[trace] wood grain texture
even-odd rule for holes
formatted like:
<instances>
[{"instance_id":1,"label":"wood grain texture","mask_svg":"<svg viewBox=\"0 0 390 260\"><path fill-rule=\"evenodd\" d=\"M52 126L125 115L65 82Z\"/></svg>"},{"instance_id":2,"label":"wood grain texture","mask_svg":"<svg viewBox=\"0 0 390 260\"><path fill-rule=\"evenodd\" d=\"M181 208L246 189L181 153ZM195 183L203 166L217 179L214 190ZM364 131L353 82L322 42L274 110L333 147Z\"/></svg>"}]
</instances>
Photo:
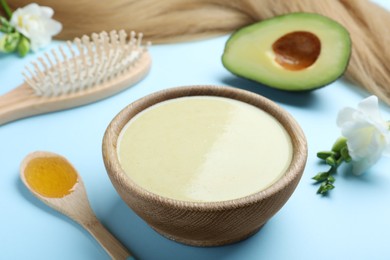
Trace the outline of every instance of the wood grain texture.
<instances>
[{"instance_id":1,"label":"wood grain texture","mask_svg":"<svg viewBox=\"0 0 390 260\"><path fill-rule=\"evenodd\" d=\"M133 85L145 77L149 71L151 66L151 58L149 53L145 52L140 60L137 61L130 69L119 75L97 86L68 94L64 94L57 96L37 96L31 87L24 83L18 87L0 97L0 125L19 119L40 114L62 110L71 108L87 104L109 97Z\"/></svg>"},{"instance_id":2,"label":"wood grain texture","mask_svg":"<svg viewBox=\"0 0 390 260\"><path fill-rule=\"evenodd\" d=\"M59 155L47 152L35 152L28 155L21 164L20 169L20 176L22 181L31 192L39 199L49 206L74 220L86 229L99 243L105 250L112 259L125 259L131 256L127 249L102 225L95 215L89 204L87 196L83 182L80 176L78 176L78 181L75 185L73 192L61 198L48 198L41 195L34 190L30 188L25 178L25 169L30 160L36 158L53 157L58 157ZM65 157L60 156L65 160L70 164Z\"/></svg>"},{"instance_id":3,"label":"wood grain texture","mask_svg":"<svg viewBox=\"0 0 390 260\"><path fill-rule=\"evenodd\" d=\"M109 176L114 186L124 201L142 218L153 228L163 235L173 240L187 244L198 246L214 246L227 244L239 241L253 234L263 226L287 201L295 189L302 175L307 159L307 145L305 136L299 125L288 113L273 102L259 95L246 91L228 87L210 86L205 85L174 88L154 93L131 104L122 110L112 121L106 131L103 142L103 158ZM146 190L134 183L124 172L119 163L117 155L117 146L118 136L125 124L134 116L141 111L157 103L170 99L187 96L203 96L201 95L226 97L245 102L255 106L274 116L285 128L291 137L293 148L293 157L290 165L286 172L275 184L264 190L246 197L220 202L195 202L181 201L163 197Z\"/></svg>"}]
</instances>

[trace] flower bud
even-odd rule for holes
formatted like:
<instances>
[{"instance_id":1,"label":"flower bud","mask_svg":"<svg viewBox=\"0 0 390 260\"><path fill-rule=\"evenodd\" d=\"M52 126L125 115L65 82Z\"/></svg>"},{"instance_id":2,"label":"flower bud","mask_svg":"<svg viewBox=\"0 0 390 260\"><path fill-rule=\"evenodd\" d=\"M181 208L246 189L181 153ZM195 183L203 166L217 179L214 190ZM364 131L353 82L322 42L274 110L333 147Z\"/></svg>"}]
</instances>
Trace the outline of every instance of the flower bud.
<instances>
[{"instance_id":1,"label":"flower bud","mask_svg":"<svg viewBox=\"0 0 390 260\"><path fill-rule=\"evenodd\" d=\"M331 157L327 157L329 158L326 158L326 163L330 166L336 166L337 164L337 163L335 159L336 158Z\"/></svg>"},{"instance_id":2,"label":"flower bud","mask_svg":"<svg viewBox=\"0 0 390 260\"><path fill-rule=\"evenodd\" d=\"M335 152L340 152L342 148L344 148L347 144L347 139L345 137L341 137L337 139L332 148L332 151Z\"/></svg>"},{"instance_id":3,"label":"flower bud","mask_svg":"<svg viewBox=\"0 0 390 260\"><path fill-rule=\"evenodd\" d=\"M324 184L323 182L317 191L318 194L322 194L324 195L329 191L333 189L334 189L335 186L333 184L324 182Z\"/></svg>"},{"instance_id":4,"label":"flower bud","mask_svg":"<svg viewBox=\"0 0 390 260\"><path fill-rule=\"evenodd\" d=\"M349 152L347 147L343 147L345 148L342 148L340 152L341 156L346 162L350 162L352 158L350 157Z\"/></svg>"},{"instance_id":5,"label":"flower bud","mask_svg":"<svg viewBox=\"0 0 390 260\"><path fill-rule=\"evenodd\" d=\"M20 41L19 42L17 49L18 52L21 57L24 57L30 50L30 42L26 37L22 36Z\"/></svg>"},{"instance_id":6,"label":"flower bud","mask_svg":"<svg viewBox=\"0 0 390 260\"><path fill-rule=\"evenodd\" d=\"M327 177L327 181L330 183L334 183L335 181L335 180L334 176L330 175Z\"/></svg>"},{"instance_id":7,"label":"flower bud","mask_svg":"<svg viewBox=\"0 0 390 260\"><path fill-rule=\"evenodd\" d=\"M326 160L328 157L336 155L335 154L335 153L331 151L321 151L317 153L317 157L321 159Z\"/></svg>"},{"instance_id":8,"label":"flower bud","mask_svg":"<svg viewBox=\"0 0 390 260\"><path fill-rule=\"evenodd\" d=\"M5 34L0 40L0 50L1 52L5 52L7 53L15 51L16 47L17 48L21 35L18 33L11 33L9 34Z\"/></svg>"},{"instance_id":9,"label":"flower bud","mask_svg":"<svg viewBox=\"0 0 390 260\"><path fill-rule=\"evenodd\" d=\"M328 179L329 175L329 173L327 172L321 172L319 173L315 176L311 178L315 180L318 182L320 182Z\"/></svg>"}]
</instances>

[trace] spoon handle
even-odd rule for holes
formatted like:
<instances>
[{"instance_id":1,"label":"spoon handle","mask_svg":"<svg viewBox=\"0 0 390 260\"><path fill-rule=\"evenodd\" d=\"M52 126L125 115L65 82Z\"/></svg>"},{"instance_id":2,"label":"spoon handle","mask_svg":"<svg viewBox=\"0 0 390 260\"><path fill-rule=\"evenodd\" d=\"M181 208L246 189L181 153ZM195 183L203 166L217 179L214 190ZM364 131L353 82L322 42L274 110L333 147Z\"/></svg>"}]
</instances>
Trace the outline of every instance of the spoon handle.
<instances>
[{"instance_id":1,"label":"spoon handle","mask_svg":"<svg viewBox=\"0 0 390 260\"><path fill-rule=\"evenodd\" d=\"M117 260L128 259L135 259L125 247L108 231L98 219L82 224L89 233L94 237L110 256L111 258Z\"/></svg>"}]
</instances>

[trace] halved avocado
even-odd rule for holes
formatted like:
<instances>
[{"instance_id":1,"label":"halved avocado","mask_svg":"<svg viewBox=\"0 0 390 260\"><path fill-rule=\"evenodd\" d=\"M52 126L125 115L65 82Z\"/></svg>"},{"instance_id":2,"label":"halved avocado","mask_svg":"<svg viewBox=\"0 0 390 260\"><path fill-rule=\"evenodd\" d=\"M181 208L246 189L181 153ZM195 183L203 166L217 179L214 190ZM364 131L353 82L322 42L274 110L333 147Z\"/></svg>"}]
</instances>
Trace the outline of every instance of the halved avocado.
<instances>
[{"instance_id":1,"label":"halved avocado","mask_svg":"<svg viewBox=\"0 0 390 260\"><path fill-rule=\"evenodd\" d=\"M315 89L326 85L334 81L342 75L347 67L351 52L351 40L348 32L342 25L331 19L318 14L308 13L292 13L285 15L279 16L250 25L239 30L231 35L226 44L222 59L223 66L235 75L253 80L274 88L291 91L301 91Z\"/></svg>"}]
</instances>

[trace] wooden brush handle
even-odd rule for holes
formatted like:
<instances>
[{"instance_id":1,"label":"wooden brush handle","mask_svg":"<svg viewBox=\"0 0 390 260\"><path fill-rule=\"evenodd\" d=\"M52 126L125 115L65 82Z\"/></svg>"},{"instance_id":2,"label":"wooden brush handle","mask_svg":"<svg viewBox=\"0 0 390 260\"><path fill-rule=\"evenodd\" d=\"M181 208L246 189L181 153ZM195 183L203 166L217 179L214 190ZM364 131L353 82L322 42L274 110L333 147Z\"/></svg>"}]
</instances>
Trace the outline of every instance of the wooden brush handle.
<instances>
[{"instance_id":1,"label":"wooden brush handle","mask_svg":"<svg viewBox=\"0 0 390 260\"><path fill-rule=\"evenodd\" d=\"M11 121L25 117L29 115L37 114L36 110L33 106L36 98L33 90L26 84L22 84L22 85L5 94L0 97L0 126Z\"/></svg>"},{"instance_id":2,"label":"wooden brush handle","mask_svg":"<svg viewBox=\"0 0 390 260\"><path fill-rule=\"evenodd\" d=\"M101 222L97 220L92 221L88 223L84 223L82 224L90 233L100 244L106 251L112 259L127 259L131 257L130 259L134 259L128 250L101 224Z\"/></svg>"}]
</instances>

